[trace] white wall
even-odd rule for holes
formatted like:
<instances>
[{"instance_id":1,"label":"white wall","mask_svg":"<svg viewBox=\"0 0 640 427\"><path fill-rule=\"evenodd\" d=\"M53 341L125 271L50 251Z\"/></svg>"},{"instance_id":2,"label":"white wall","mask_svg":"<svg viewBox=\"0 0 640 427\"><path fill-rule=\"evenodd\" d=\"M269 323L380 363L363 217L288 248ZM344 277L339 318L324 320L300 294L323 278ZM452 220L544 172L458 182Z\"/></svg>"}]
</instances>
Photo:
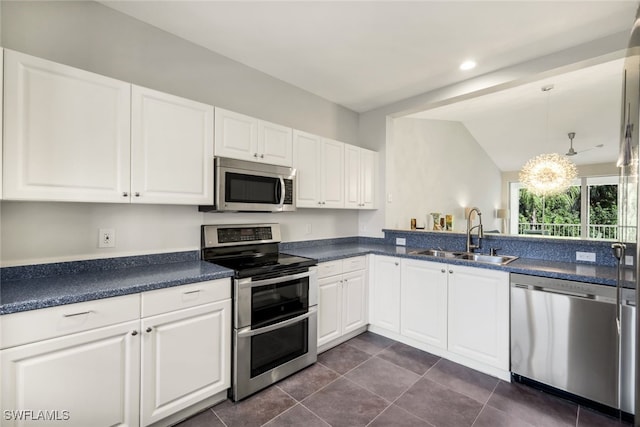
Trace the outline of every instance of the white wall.
<instances>
[{"instance_id":1,"label":"white wall","mask_svg":"<svg viewBox=\"0 0 640 427\"><path fill-rule=\"evenodd\" d=\"M76 1L17 2L2 0L0 4L0 35L3 47L23 52L130 82L225 108L327 137L358 145L358 115L352 111L172 35L94 2ZM290 241L358 235L358 212L350 210L324 210L302 209L292 213L272 214L205 214L197 212L197 207L66 203L35 203L2 201L0 205L0 266L197 249L200 245L199 226L204 223L282 222L283 240ZM116 249L97 249L98 228L116 228Z\"/></svg>"},{"instance_id":2,"label":"white wall","mask_svg":"<svg viewBox=\"0 0 640 427\"><path fill-rule=\"evenodd\" d=\"M198 250L200 246L200 224L213 224L273 222L281 223L283 241L292 241L355 235L358 217L351 212L344 211L304 209L288 213L199 213L194 206L127 205L91 203L10 202L4 200L1 204L2 244L1 250L2 266L9 266L64 261L189 250ZM99 228L114 228L116 232L116 248L98 248L98 232Z\"/></svg>"},{"instance_id":3,"label":"white wall","mask_svg":"<svg viewBox=\"0 0 640 427\"><path fill-rule=\"evenodd\" d=\"M387 186L387 192L392 195L392 202L387 203L386 227L397 229L408 229L410 225L410 218L417 218L418 224L429 224L431 212L454 214L454 231L465 231L464 207L476 206L480 208L485 230L499 229L500 224L494 217L494 210L499 207L501 191L501 172L464 126L460 122L413 119L395 119L393 127L393 139L387 143L388 167L389 174L396 177L392 185Z\"/></svg>"}]
</instances>

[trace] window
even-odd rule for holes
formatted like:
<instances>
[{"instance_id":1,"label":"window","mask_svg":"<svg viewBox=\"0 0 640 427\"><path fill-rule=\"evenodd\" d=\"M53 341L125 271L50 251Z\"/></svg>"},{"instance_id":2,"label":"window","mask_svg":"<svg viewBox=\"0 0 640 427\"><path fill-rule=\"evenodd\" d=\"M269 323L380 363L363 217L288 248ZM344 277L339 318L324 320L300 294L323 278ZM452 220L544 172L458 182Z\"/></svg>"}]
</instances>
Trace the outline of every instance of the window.
<instances>
[{"instance_id":1,"label":"window","mask_svg":"<svg viewBox=\"0 0 640 427\"><path fill-rule=\"evenodd\" d=\"M595 239L617 239L618 225L618 176L608 176L606 177L587 177L576 180L573 185L562 194L544 197L534 195L526 190L520 183L511 183L511 210L512 214L510 232L514 234L531 235L543 235L567 237L579 237Z\"/></svg>"}]
</instances>

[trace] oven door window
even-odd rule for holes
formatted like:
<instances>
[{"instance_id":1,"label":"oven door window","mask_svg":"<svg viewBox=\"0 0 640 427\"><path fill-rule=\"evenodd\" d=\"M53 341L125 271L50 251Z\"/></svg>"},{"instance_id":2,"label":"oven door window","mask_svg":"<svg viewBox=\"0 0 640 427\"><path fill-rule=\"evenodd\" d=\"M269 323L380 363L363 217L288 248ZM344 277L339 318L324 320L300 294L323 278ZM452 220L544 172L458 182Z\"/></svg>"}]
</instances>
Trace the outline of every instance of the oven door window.
<instances>
[{"instance_id":1,"label":"oven door window","mask_svg":"<svg viewBox=\"0 0 640 427\"><path fill-rule=\"evenodd\" d=\"M281 183L279 178L256 175L242 174L230 172L225 172L225 202L232 203L279 204L281 195Z\"/></svg>"},{"instance_id":2,"label":"oven door window","mask_svg":"<svg viewBox=\"0 0 640 427\"><path fill-rule=\"evenodd\" d=\"M305 354L308 352L308 319L304 319L299 322L272 331L257 335L251 337L251 378L255 377L274 368Z\"/></svg>"},{"instance_id":3,"label":"oven door window","mask_svg":"<svg viewBox=\"0 0 640 427\"><path fill-rule=\"evenodd\" d=\"M257 329L263 327L305 314L308 310L309 302L309 297L308 293L309 285L309 277L305 278L252 288L251 329Z\"/></svg>"}]
</instances>

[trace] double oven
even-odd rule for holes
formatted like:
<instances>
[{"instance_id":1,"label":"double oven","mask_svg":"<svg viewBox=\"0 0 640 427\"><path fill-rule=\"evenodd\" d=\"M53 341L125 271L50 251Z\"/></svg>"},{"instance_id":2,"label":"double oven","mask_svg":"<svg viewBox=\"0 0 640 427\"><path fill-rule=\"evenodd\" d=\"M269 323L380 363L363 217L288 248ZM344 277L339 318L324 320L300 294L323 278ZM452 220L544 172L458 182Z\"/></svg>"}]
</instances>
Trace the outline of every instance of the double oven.
<instances>
[{"instance_id":1,"label":"double oven","mask_svg":"<svg viewBox=\"0 0 640 427\"><path fill-rule=\"evenodd\" d=\"M233 341L231 398L236 401L244 398L315 362L317 358L317 293L316 260L279 253L280 231L279 224L251 224L247 225L202 225L202 259L234 270L233 289Z\"/></svg>"}]
</instances>

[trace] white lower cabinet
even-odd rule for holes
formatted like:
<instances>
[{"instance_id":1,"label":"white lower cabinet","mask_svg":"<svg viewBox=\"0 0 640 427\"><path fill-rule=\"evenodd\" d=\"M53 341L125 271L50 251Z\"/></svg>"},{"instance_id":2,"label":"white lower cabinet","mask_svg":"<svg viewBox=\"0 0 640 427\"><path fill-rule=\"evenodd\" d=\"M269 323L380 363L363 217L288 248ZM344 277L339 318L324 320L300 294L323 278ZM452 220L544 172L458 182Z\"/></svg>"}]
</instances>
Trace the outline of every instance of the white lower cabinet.
<instances>
[{"instance_id":1,"label":"white lower cabinet","mask_svg":"<svg viewBox=\"0 0 640 427\"><path fill-rule=\"evenodd\" d=\"M142 293L6 315L2 317L2 333L6 336L0 346L0 406L3 410L0 426L25 426L48 425L54 422L68 426L110 426L169 425L214 403L212 399L223 400L230 384L231 308L231 287L229 279L221 279Z\"/></svg>"},{"instance_id":2,"label":"white lower cabinet","mask_svg":"<svg viewBox=\"0 0 640 427\"><path fill-rule=\"evenodd\" d=\"M401 298L401 334L439 348L447 349L447 265L439 263L409 259L401 259L401 284L400 288Z\"/></svg>"},{"instance_id":3,"label":"white lower cabinet","mask_svg":"<svg viewBox=\"0 0 640 427\"><path fill-rule=\"evenodd\" d=\"M400 300L401 288L400 259L395 257L381 256L375 255L372 270L371 294L370 303L370 323L375 326L388 330L395 333L400 333Z\"/></svg>"},{"instance_id":4,"label":"white lower cabinet","mask_svg":"<svg viewBox=\"0 0 640 427\"><path fill-rule=\"evenodd\" d=\"M448 350L455 353L503 370L509 370L509 274L505 272L485 269L460 266L450 267L448 293Z\"/></svg>"},{"instance_id":5,"label":"white lower cabinet","mask_svg":"<svg viewBox=\"0 0 640 427\"><path fill-rule=\"evenodd\" d=\"M358 333L365 328L368 322L367 315L367 285L366 256L360 256L318 264L318 348L322 351L345 340L354 333Z\"/></svg>"},{"instance_id":6,"label":"white lower cabinet","mask_svg":"<svg viewBox=\"0 0 640 427\"><path fill-rule=\"evenodd\" d=\"M139 376L140 368L139 319L115 325L11 348L0 351L2 375L2 418L0 423L3 427L57 425L84 427L89 426L139 426Z\"/></svg>"},{"instance_id":7,"label":"white lower cabinet","mask_svg":"<svg viewBox=\"0 0 640 427\"><path fill-rule=\"evenodd\" d=\"M149 425L187 407L228 388L230 384L230 373L229 364L231 327L230 322L231 304L230 300L226 300L142 319L141 329L144 334L142 343L141 414L141 422L143 426Z\"/></svg>"},{"instance_id":8,"label":"white lower cabinet","mask_svg":"<svg viewBox=\"0 0 640 427\"><path fill-rule=\"evenodd\" d=\"M506 272L480 268L418 260L373 255L372 265L370 314L372 330L458 362L502 378L508 378L509 362L509 276Z\"/></svg>"}]
</instances>

